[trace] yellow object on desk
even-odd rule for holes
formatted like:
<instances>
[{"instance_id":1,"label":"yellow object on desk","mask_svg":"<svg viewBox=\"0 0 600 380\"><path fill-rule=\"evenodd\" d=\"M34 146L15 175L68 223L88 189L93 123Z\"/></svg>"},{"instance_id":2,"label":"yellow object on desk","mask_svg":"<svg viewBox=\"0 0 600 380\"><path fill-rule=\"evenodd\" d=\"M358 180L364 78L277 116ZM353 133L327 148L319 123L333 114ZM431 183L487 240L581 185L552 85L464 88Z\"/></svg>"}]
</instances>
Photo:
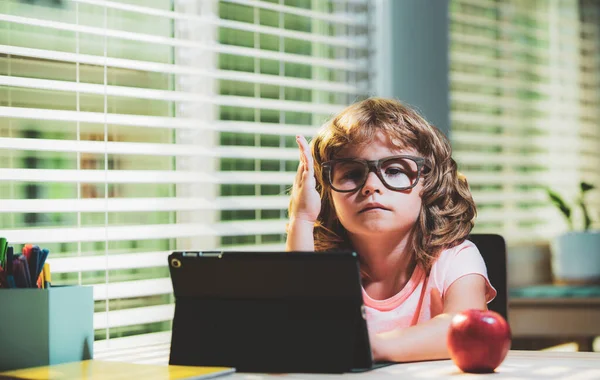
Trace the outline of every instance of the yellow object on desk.
<instances>
[{"instance_id":1,"label":"yellow object on desk","mask_svg":"<svg viewBox=\"0 0 600 380\"><path fill-rule=\"evenodd\" d=\"M44 289L48 289L51 285L51 276L50 267L49 263L45 263L43 267L43 272L42 270L43 276L43 283L42 281L43 287Z\"/></svg>"},{"instance_id":2,"label":"yellow object on desk","mask_svg":"<svg viewBox=\"0 0 600 380\"><path fill-rule=\"evenodd\" d=\"M0 372L0 379L46 379L50 380L83 379L91 380L100 379L127 379L172 380L181 379L191 380L208 379L233 373L236 369L225 367L214 367L159 365L151 365L95 360L82 361L49 366L30 368L4 372Z\"/></svg>"}]
</instances>

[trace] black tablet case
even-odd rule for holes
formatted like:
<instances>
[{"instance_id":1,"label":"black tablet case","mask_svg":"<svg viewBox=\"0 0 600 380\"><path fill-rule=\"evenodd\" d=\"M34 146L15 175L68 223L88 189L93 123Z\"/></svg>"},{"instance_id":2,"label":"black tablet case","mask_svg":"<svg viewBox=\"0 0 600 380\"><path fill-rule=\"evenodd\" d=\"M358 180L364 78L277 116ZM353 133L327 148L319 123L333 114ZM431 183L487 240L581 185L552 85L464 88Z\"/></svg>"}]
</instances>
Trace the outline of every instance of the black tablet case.
<instances>
[{"instance_id":1,"label":"black tablet case","mask_svg":"<svg viewBox=\"0 0 600 380\"><path fill-rule=\"evenodd\" d=\"M168 260L176 302L172 333L170 365L234 366L238 372L292 372L339 373L373 368L362 297L357 254L350 252L189 252L172 252Z\"/></svg>"}]
</instances>

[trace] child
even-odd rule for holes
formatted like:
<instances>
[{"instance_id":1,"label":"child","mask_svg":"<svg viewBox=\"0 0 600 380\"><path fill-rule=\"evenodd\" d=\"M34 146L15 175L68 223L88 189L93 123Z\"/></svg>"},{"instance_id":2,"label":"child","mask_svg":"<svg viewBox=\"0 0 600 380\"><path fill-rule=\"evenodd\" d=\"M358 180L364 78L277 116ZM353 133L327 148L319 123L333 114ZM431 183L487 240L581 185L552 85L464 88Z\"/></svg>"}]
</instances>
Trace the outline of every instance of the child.
<instances>
[{"instance_id":1,"label":"child","mask_svg":"<svg viewBox=\"0 0 600 380\"><path fill-rule=\"evenodd\" d=\"M320 251L338 249L351 249L358 253L362 275L363 293L372 351L375 359L381 361L409 361L443 359L449 357L446 345L446 334L453 315L468 308L485 309L497 293L489 282L485 265L477 248L465 239L471 230L476 211L466 180L458 173L449 142L443 134L411 109L394 100L371 98L350 106L326 123L310 144L301 136L296 137L300 152L300 162L291 195L286 249L290 251Z\"/></svg>"}]
</instances>

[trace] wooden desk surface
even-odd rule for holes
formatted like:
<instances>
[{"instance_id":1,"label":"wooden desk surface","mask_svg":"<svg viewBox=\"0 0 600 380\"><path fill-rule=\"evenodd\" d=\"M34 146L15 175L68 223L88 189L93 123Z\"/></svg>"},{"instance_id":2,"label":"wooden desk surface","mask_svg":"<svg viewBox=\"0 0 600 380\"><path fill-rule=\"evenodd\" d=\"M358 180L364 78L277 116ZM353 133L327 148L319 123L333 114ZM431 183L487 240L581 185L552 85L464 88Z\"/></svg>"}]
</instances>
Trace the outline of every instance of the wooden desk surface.
<instances>
[{"instance_id":1,"label":"wooden desk surface","mask_svg":"<svg viewBox=\"0 0 600 380\"><path fill-rule=\"evenodd\" d=\"M469 374L463 373L449 360L399 364L363 373L335 375L311 374L273 374L269 375L257 374L236 373L222 379L255 380L288 379L305 379L310 380L342 378L360 380L375 380L394 379L398 380L413 379L452 379L463 378L467 379L476 378L525 380L530 379L577 379L581 380L600 379L600 353L582 352L515 351L511 351L495 374Z\"/></svg>"}]
</instances>

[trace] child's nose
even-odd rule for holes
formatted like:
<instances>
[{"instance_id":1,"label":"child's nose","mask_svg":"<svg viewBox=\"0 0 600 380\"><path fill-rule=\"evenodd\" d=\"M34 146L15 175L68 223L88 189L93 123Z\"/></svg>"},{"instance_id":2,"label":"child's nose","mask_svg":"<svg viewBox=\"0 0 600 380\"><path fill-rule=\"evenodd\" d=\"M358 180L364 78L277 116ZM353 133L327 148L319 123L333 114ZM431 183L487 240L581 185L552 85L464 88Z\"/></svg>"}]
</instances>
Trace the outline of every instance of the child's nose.
<instances>
[{"instance_id":1,"label":"child's nose","mask_svg":"<svg viewBox=\"0 0 600 380\"><path fill-rule=\"evenodd\" d=\"M365 195L369 195L376 192L381 194L381 191L384 186L380 179L379 178L374 172L370 172L367 176L366 180L362 188L361 192Z\"/></svg>"}]
</instances>

